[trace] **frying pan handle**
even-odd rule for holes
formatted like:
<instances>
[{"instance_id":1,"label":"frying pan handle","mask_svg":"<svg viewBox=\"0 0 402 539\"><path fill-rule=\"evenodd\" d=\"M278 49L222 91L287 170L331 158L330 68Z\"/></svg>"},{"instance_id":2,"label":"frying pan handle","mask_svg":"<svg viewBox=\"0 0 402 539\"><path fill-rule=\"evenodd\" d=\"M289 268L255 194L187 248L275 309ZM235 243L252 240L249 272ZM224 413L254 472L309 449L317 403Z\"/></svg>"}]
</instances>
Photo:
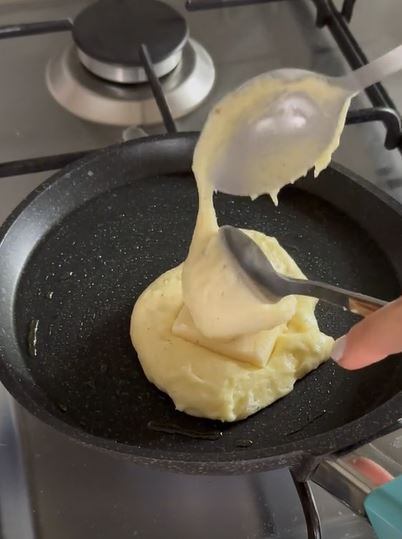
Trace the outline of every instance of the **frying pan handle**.
<instances>
[{"instance_id":1,"label":"frying pan handle","mask_svg":"<svg viewBox=\"0 0 402 539\"><path fill-rule=\"evenodd\" d=\"M378 535L382 537L376 527L387 525L394 526L397 518L402 519L402 461L400 457L402 445L402 418L392 428L382 433L387 435L377 439L375 447L371 443L359 447L333 458L322 460L311 476L311 479L316 483L332 494L356 513L369 518L376 530ZM392 527L388 531L388 537L402 537L402 535L392 535L389 531ZM402 529L395 526L395 530ZM388 434L392 432L392 437ZM398 504L395 500L399 500Z\"/></svg>"}]
</instances>

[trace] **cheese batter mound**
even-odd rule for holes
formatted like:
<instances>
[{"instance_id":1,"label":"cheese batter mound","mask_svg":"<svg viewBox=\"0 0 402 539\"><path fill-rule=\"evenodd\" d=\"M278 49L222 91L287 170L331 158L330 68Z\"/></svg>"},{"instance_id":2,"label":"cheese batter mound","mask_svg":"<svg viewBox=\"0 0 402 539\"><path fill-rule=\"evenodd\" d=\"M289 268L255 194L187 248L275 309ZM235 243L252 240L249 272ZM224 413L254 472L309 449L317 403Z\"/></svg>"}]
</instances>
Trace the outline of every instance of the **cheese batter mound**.
<instances>
[{"instance_id":1,"label":"cheese batter mound","mask_svg":"<svg viewBox=\"0 0 402 539\"><path fill-rule=\"evenodd\" d=\"M247 360L233 359L234 354L230 347L238 351L241 347L237 341L207 342L208 347L198 344L196 339L186 340L174 333L180 333L180 328L172 331L179 313L183 309L182 274L183 264L162 275L146 289L135 304L131 320L131 337L147 378L159 388L170 396L179 410L195 416L231 421L245 418L270 404L291 391L296 380L315 368L329 356L333 340L320 332L314 314L316 299L299 296L295 297L296 306L295 313L287 324L273 330L271 348L264 357L265 364L258 366ZM280 266L288 276L302 278L303 274L292 259L274 238L270 238L259 232L245 231L255 240L276 266ZM260 334L248 335L249 342L246 346L250 355L258 355ZM269 342L269 335L262 335L262 342Z\"/></svg>"},{"instance_id":2,"label":"cheese batter mound","mask_svg":"<svg viewBox=\"0 0 402 539\"><path fill-rule=\"evenodd\" d=\"M219 229L213 203L213 188L210 175L211 166L231 133L237 130L239 117L247 113L250 102L269 90L274 97L278 89L275 81L266 80L263 87L250 85L218 105L210 115L195 149L193 164L199 198L199 206L195 228L187 259L179 266L162 275L146 289L135 304L131 320L131 338L147 378L173 399L177 409L195 416L231 421L245 418L290 392L296 381L329 357L334 340L320 332L314 313L316 299L299 296L288 296L273 304L267 303L245 283L218 235ZM281 153L278 163L271 155L270 160L256 165L249 174L264 173L264 191L276 201L279 188L296 179L298 149L294 147L286 161ZM257 242L278 272L297 278L304 278L301 270L276 240L256 231L245 231ZM339 127L328 147L323 148L319 160L315 163L316 169L326 166L339 140L347 108L340 112ZM297 80L297 89L317 97L322 95L324 104L329 89L314 80Z\"/></svg>"}]
</instances>

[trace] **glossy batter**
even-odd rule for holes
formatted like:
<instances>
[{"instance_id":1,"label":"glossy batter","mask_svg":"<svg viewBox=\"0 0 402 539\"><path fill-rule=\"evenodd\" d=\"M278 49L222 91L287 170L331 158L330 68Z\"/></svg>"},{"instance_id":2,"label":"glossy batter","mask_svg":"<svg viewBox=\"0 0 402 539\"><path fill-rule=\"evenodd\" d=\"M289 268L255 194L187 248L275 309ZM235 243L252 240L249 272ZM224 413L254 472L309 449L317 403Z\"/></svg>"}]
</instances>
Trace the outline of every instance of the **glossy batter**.
<instances>
[{"instance_id":1,"label":"glossy batter","mask_svg":"<svg viewBox=\"0 0 402 539\"><path fill-rule=\"evenodd\" d=\"M234 421L248 416L290 392L296 380L315 368L329 356L333 340L320 332L314 314L316 299L290 296L275 304L265 303L244 284L224 247L217 238L218 226L213 204L213 190L208 173L210 163L216 156L216 148L223 147L226 139L235 127L240 115L232 111L245 111L253 95L239 93L229 108L219 106L211 113L196 148L193 164L199 195L199 208L195 230L187 259L184 263L161 276L144 291L134 307L131 322L131 338L145 373L149 380L171 396L177 409L193 415L226 421ZM292 259L275 240L255 231L246 231L257 241L277 271L287 275L302 278L303 274ZM281 164L281 175L279 180L275 166L271 165L272 174L267 173L266 191L275 199L279 188L287 181L294 181L291 162L288 177ZM316 166L320 168L328 164L332 151L337 147L346 112L340 116L340 125L330 146L324 150ZM298 81L298 88L303 91L326 92L326 87L317 88L317 81ZM216 111L219 110L219 129L215 129Z\"/></svg>"}]
</instances>

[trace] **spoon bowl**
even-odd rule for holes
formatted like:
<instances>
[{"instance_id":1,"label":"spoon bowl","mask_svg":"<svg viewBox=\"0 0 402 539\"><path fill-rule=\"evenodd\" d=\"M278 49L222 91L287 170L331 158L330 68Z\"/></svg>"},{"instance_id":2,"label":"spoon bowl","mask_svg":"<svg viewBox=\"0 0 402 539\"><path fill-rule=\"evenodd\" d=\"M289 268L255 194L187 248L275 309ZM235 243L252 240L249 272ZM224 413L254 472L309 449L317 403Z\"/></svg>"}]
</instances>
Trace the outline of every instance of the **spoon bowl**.
<instances>
[{"instance_id":1,"label":"spoon bowl","mask_svg":"<svg viewBox=\"0 0 402 539\"><path fill-rule=\"evenodd\" d=\"M210 182L215 189L228 194L254 197L268 192L277 203L277 193L285 184L294 182L314 167L316 175L329 164L332 154L338 146L351 99L365 88L402 68L402 45L382 57L361 68L342 77L330 77L307 70L297 69L278 69L255 77L224 97L213 109L203 130L199 145L203 155L208 155L208 163L203 165Z\"/></svg>"},{"instance_id":2,"label":"spoon bowl","mask_svg":"<svg viewBox=\"0 0 402 539\"><path fill-rule=\"evenodd\" d=\"M254 197L269 192L275 198L282 186L299 178L315 165L318 172L328 165L331 155L339 142L339 137L343 127L351 97L350 92L325 77L308 71L296 69L281 69L253 78L219 103L220 118L229 117L225 143L217 154L210 171L210 179L216 189L229 194Z\"/></svg>"}]
</instances>

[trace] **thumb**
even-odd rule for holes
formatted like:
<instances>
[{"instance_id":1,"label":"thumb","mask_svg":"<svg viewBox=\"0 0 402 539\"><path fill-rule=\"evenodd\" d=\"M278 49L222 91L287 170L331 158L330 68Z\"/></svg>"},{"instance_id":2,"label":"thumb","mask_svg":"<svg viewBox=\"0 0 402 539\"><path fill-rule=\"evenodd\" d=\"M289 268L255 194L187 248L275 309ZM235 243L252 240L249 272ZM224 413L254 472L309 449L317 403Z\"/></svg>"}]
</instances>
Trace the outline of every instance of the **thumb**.
<instances>
[{"instance_id":1,"label":"thumb","mask_svg":"<svg viewBox=\"0 0 402 539\"><path fill-rule=\"evenodd\" d=\"M347 335L336 341L332 354L332 358L342 367L351 370L358 369L375 363L383 359L389 355L397 353L402 351L402 297L385 306L362 320L354 326Z\"/></svg>"}]
</instances>

